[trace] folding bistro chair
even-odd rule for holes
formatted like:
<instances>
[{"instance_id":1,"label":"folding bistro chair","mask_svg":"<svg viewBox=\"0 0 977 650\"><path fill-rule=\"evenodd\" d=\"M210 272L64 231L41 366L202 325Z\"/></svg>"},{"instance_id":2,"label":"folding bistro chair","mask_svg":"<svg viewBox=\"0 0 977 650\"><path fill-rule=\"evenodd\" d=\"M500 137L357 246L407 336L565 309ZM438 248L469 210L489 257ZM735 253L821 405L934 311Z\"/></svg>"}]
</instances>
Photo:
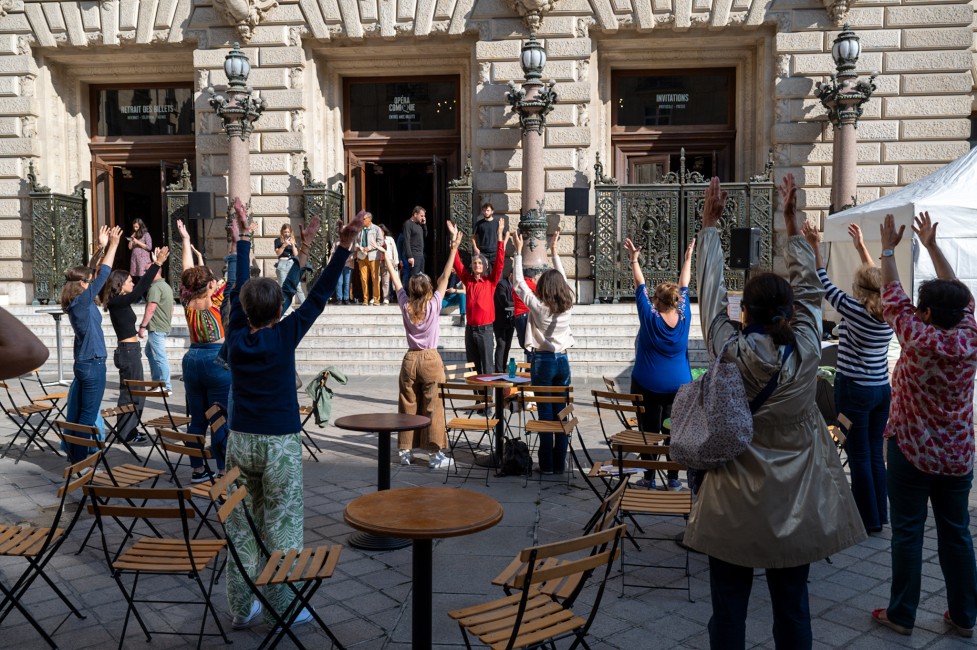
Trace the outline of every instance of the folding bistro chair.
<instances>
[{"instance_id":1,"label":"folding bistro chair","mask_svg":"<svg viewBox=\"0 0 977 650\"><path fill-rule=\"evenodd\" d=\"M65 514L66 504L68 495L88 484L92 477L91 469L100 460L100 451L64 469L63 474L64 483L58 490L59 504L50 527L39 527L31 525L0 526L0 557L16 557L25 559L27 567L9 587L0 580L0 591L4 595L0 605L0 623L16 608L52 649L58 647L50 635L55 633L71 614L81 619L86 618L45 572L46 567L71 532L82 511L80 505L64 528L59 527ZM71 611L49 635L21 601L28 590L39 576Z\"/></svg>"},{"instance_id":2,"label":"folding bistro chair","mask_svg":"<svg viewBox=\"0 0 977 650\"><path fill-rule=\"evenodd\" d=\"M519 395L520 415L522 422L523 433L531 452L538 447L538 437L540 433L551 433L555 435L566 435L564 424L559 421L571 415L574 409L566 410L566 406L572 406L573 400L573 386L544 386L526 385L521 387ZM544 403L555 404L561 408L556 421L541 420L536 417L526 417L534 412L538 415L539 405ZM568 485L572 478L573 470L573 464L568 464L567 469L567 477ZM572 435L568 440L568 453L570 455L572 446ZM530 435L537 435L536 445L533 444Z\"/></svg>"},{"instance_id":3,"label":"folding bistro chair","mask_svg":"<svg viewBox=\"0 0 977 650\"><path fill-rule=\"evenodd\" d=\"M603 531L618 524L621 504L626 485L622 482L599 506L584 529L583 534ZM526 572L527 564L521 553L516 555L506 568L491 581L493 585L500 586L507 595L511 595L515 588L514 582L517 576ZM577 586L579 574L569 578L565 577L555 580L544 582L539 585L539 591L558 602L564 601L572 595ZM553 558L549 558L539 563L535 570L552 568L562 562Z\"/></svg>"},{"instance_id":4,"label":"folding bistro chair","mask_svg":"<svg viewBox=\"0 0 977 650\"><path fill-rule=\"evenodd\" d=\"M134 487L151 480L150 487L154 487L159 479L165 472L159 469L149 468L141 465L125 464L113 467L107 460L108 444L104 441L98 439L97 427L61 421L54 422L59 436L65 443L88 448L99 455L100 461L92 470L91 483L95 485L121 487ZM75 555L80 554L87 544L96 527L94 520ZM125 531L126 537L131 536L133 528L116 519L117 524ZM157 529L151 528L154 534L159 535Z\"/></svg>"},{"instance_id":5,"label":"folding bistro chair","mask_svg":"<svg viewBox=\"0 0 977 650\"><path fill-rule=\"evenodd\" d=\"M494 649L555 648L557 639L573 638L572 648L579 646L590 649L585 639L596 617L614 561L619 555L624 526L620 525L598 532L564 541L524 549L518 557L527 567L513 578L513 586L518 592L502 598L449 612L447 616L458 621L466 647L471 648L470 635ZM580 593L593 574L598 571L600 576L588 616L584 618L573 611ZM541 591L541 585L561 580L576 583L566 598L558 601Z\"/></svg>"},{"instance_id":6,"label":"folding bistro chair","mask_svg":"<svg viewBox=\"0 0 977 650\"><path fill-rule=\"evenodd\" d=\"M643 396L639 394L631 394L612 391L603 391L591 390L605 442L611 450L615 443L643 445L666 444L667 436L657 432L645 432L640 424L640 416L644 413ZM667 475L659 472L659 479L667 486ZM615 420L620 426L614 426Z\"/></svg>"},{"instance_id":7,"label":"folding bistro chair","mask_svg":"<svg viewBox=\"0 0 977 650\"><path fill-rule=\"evenodd\" d=\"M495 429L499 419L489 417L490 409L493 402L492 395L493 387L454 383L438 383L438 390L443 406L447 439L449 446L446 454L455 461L453 465L455 474L458 473L458 460L455 451L463 439L473 459L465 476L465 481L469 477L477 457L476 450L480 449L484 441L488 438L491 452ZM457 416L448 418L455 407L466 417ZM474 445L468 433L479 434L478 440ZM445 484L453 471L449 467L445 477ZM485 484L488 485L488 474L492 469L487 467Z\"/></svg>"},{"instance_id":8,"label":"folding bistro chair","mask_svg":"<svg viewBox=\"0 0 977 650\"><path fill-rule=\"evenodd\" d=\"M158 441L155 437L155 428L162 427L173 429L178 429L189 424L191 419L189 416L173 415L167 400L169 394L165 386L165 382L159 381L133 380L122 380L133 402L137 397L161 399L166 414L144 422L137 408L136 413L138 420L137 426L148 439L153 447L147 454L144 464L148 464L149 459L153 451L162 454Z\"/></svg>"},{"instance_id":9,"label":"folding bistro chair","mask_svg":"<svg viewBox=\"0 0 977 650\"><path fill-rule=\"evenodd\" d=\"M220 570L218 558L226 543L224 539L204 540L192 540L189 531L189 521L194 515L193 509L186 506L191 497L189 489L169 488L128 488L88 485L84 488L91 501L91 505L100 534L104 556L111 575L116 582L127 603L127 607L119 644L120 650L125 644L130 617L134 616L147 641L152 641L152 633L167 635L185 635L194 633L181 630L183 621L179 622L181 629L174 632L166 630L149 630L136 608L137 604L152 602L162 604L203 605L203 613L197 637L197 649L202 646L204 637L222 637L225 643L230 643L212 601L212 590ZM139 520L177 520L180 525L180 536L171 538L142 538L127 547L128 536L112 551L105 524L105 518L131 518ZM195 601L136 598L140 577L162 575L187 578L195 584L202 598ZM217 634L205 632L208 615L212 616L218 630ZM210 570L209 584L205 585L203 573ZM132 576L131 588L126 586L126 576ZM144 505L131 505L140 500ZM121 499L126 505L117 504Z\"/></svg>"},{"instance_id":10,"label":"folding bistro chair","mask_svg":"<svg viewBox=\"0 0 977 650\"><path fill-rule=\"evenodd\" d=\"M312 548L282 550L268 549L262 539L246 502L247 492L245 486L234 486L240 475L240 471L236 466L212 485L209 494L215 507L219 508L217 516L224 527L229 551L243 578L264 609L275 619L276 623L258 646L259 650L266 647L274 648L287 635L298 648L305 648L290 628L303 609L307 609L322 630L329 636L333 647L345 648L311 606L311 599L321 586L323 580L331 578L335 570L342 548L340 544L323 545ZM255 580L249 575L231 535L226 533L227 522L236 510L245 519L258 546L264 566ZM286 615L280 615L271 605L264 593L264 588L282 585L292 592L293 600Z\"/></svg>"},{"instance_id":11,"label":"folding bistro chair","mask_svg":"<svg viewBox=\"0 0 977 650\"><path fill-rule=\"evenodd\" d=\"M300 405L299 410L299 414L303 417L300 428L303 434L303 444L313 460L319 462L316 452L322 452L316 441L311 435L307 427L311 426L309 423L315 414L316 404L318 404L322 391L325 390L328 377L328 373L323 373L316 387L315 395L313 399L313 404L309 405Z\"/></svg>"},{"instance_id":12,"label":"folding bistro chair","mask_svg":"<svg viewBox=\"0 0 977 650\"><path fill-rule=\"evenodd\" d=\"M211 450L204 448L205 436L198 434L191 434L161 427L156 430L157 435L164 453L164 458L171 477L171 481L181 488L189 489L191 496L189 503L200 519L192 539L197 538L205 524L215 537L221 537L218 530L210 520L210 513L216 509L210 498L210 490L215 482L215 474L208 463L212 457ZM200 458L204 463L203 467L211 478L204 482L185 486L180 477L180 472L184 458ZM200 502L207 504L205 508L201 507ZM176 461L172 461L175 455Z\"/></svg>"},{"instance_id":13,"label":"folding bistro chair","mask_svg":"<svg viewBox=\"0 0 977 650\"><path fill-rule=\"evenodd\" d=\"M40 369L35 369L32 373L40 388L40 396L32 397L25 383L25 379L29 380L27 374L17 378L25 395L31 403L48 402L57 410L59 419L65 419L64 409L67 405L68 390L63 390L51 391L43 382L40 375Z\"/></svg>"},{"instance_id":14,"label":"folding bistro chair","mask_svg":"<svg viewBox=\"0 0 977 650\"><path fill-rule=\"evenodd\" d=\"M143 460L133 448L131 442L127 441L120 436L119 432L124 424L131 418L137 418L136 411L136 403L129 402L118 406L102 409L101 413L103 420L108 428L105 437L107 445L107 449L111 449L116 443L122 444L129 453L133 455L137 462L143 462ZM138 440L143 441L148 441L140 432Z\"/></svg>"},{"instance_id":15,"label":"folding bistro chair","mask_svg":"<svg viewBox=\"0 0 977 650\"><path fill-rule=\"evenodd\" d=\"M7 382L0 381L0 385L6 393L10 407L4 406L4 411L13 424L17 427L15 434L2 453L0 458L5 458L22 432L27 437L23 448L14 463L17 464L23 457L32 443L42 451L46 450L40 443L42 442L59 457L61 453L44 436L52 426L49 419L54 406L32 403L18 406ZM40 421L36 424L31 421L38 417Z\"/></svg>"},{"instance_id":16,"label":"folding bistro chair","mask_svg":"<svg viewBox=\"0 0 977 650\"><path fill-rule=\"evenodd\" d=\"M684 526L691 512L691 491L674 492L633 488L629 486L622 498L621 513L633 519L636 515L650 515L658 517L682 517ZM686 470L685 466L675 462L666 460L652 460L630 457L630 455L655 455L668 453L668 448L657 445L638 445L614 443L615 456L614 464L618 472L620 482L627 483L625 472L629 469L641 469L659 471L675 470L679 471ZM686 587L666 585L655 587L661 589L683 589L687 591L689 602L694 602L691 597L691 583L689 563L690 551L684 546L685 558L684 565L640 563L636 562L626 563L623 552L621 557L622 595L626 587L648 587L642 583L626 583L627 575L626 566L646 568L685 569ZM646 536L639 526L638 531L641 535L634 535L638 539L674 542L675 538L674 534L657 537Z\"/></svg>"}]
</instances>

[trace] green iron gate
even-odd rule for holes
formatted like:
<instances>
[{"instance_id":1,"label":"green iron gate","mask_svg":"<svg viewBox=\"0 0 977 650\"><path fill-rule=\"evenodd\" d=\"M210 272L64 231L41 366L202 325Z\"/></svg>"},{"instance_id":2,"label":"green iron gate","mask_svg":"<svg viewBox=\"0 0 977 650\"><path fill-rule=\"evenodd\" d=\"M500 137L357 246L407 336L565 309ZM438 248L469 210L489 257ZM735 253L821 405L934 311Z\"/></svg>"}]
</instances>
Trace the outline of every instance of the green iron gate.
<instances>
[{"instance_id":1,"label":"green iron gate","mask_svg":"<svg viewBox=\"0 0 977 650\"><path fill-rule=\"evenodd\" d=\"M594 272L594 302L616 302L623 296L632 295L631 278L623 248L624 239L629 238L641 249L640 264L648 286L677 279L685 249L700 227L705 191L709 182L699 172L688 172L685 166L685 153L682 149L679 170L666 175L661 183L644 185L621 185L613 178L606 176L598 155L595 167L596 213L591 255ZM761 252L760 269L771 270L773 266L773 162L771 153L763 172L753 177L746 183L723 183L728 197L719 226L725 251L729 249L730 229L738 227L756 227L761 231ZM728 290L743 290L745 271L727 268L724 275ZM695 276L690 283L690 294L696 295Z\"/></svg>"},{"instance_id":2,"label":"green iron gate","mask_svg":"<svg viewBox=\"0 0 977 650\"><path fill-rule=\"evenodd\" d=\"M31 160L27 177L29 189L32 248L32 261L34 300L42 304L58 303L64 281L64 274L67 269L88 263L91 250L87 240L85 223L87 212L87 203L83 189L79 188L71 195L56 193L39 183L34 165Z\"/></svg>"},{"instance_id":3,"label":"green iron gate","mask_svg":"<svg viewBox=\"0 0 977 650\"><path fill-rule=\"evenodd\" d=\"M344 206L343 183L336 183L336 189L330 189L325 183L313 180L306 158L304 158L302 174L303 178L303 221L306 225L312 217L318 216L321 222L319 229L311 245L308 261L313 270L313 277L309 279L309 286L313 285L323 269L321 262L331 253L334 242L338 241L339 233L337 227L339 221L344 221Z\"/></svg>"}]
</instances>

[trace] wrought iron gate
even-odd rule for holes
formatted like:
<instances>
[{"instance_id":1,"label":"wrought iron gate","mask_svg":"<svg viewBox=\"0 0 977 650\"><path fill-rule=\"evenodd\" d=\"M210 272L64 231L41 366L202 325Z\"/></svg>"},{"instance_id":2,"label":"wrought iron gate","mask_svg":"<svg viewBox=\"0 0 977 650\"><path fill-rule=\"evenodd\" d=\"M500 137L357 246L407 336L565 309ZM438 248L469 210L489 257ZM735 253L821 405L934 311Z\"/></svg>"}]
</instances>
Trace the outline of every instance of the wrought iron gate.
<instances>
[{"instance_id":1,"label":"wrought iron gate","mask_svg":"<svg viewBox=\"0 0 977 650\"><path fill-rule=\"evenodd\" d=\"M700 227L707 179L697 172L689 172L685 166L685 154L683 148L678 171L667 174L659 184L621 186L616 179L604 175L599 155L595 165L596 214L591 256L595 283L594 300L617 302L619 298L632 294L626 256L622 254L624 239L629 238L641 249L640 264L648 286L677 279L685 249ZM729 194L719 226L724 247L728 251L731 228L755 227L761 230L761 269L772 270L773 161L771 152L764 170L746 183L723 183L723 189ZM727 268L724 275L728 290L742 290L745 276L744 271ZM690 293L696 294L694 274L690 284Z\"/></svg>"},{"instance_id":2,"label":"wrought iron gate","mask_svg":"<svg viewBox=\"0 0 977 650\"><path fill-rule=\"evenodd\" d=\"M87 263L90 250L86 234L85 221L87 213L87 202L82 187L70 195L55 193L45 186L39 184L34 166L31 160L27 176L29 187L32 245L32 262L34 297L40 304L58 303L64 280L64 274L67 269Z\"/></svg>"},{"instance_id":3,"label":"wrought iron gate","mask_svg":"<svg viewBox=\"0 0 977 650\"><path fill-rule=\"evenodd\" d=\"M471 239L475 218L475 207L473 203L474 191L472 178L473 172L470 154L460 178L449 181L448 186L448 216L463 234L462 241L459 248L460 252L465 254L466 262L471 253Z\"/></svg>"},{"instance_id":4,"label":"wrought iron gate","mask_svg":"<svg viewBox=\"0 0 977 650\"><path fill-rule=\"evenodd\" d=\"M311 245L308 264L313 268L313 276L309 281L310 286L315 282L322 270L321 263L331 251L334 242L338 240L337 221L344 220L344 208L343 183L336 183L336 189L331 189L324 183L313 180L306 158L304 158L302 174L303 178L303 220L306 225L313 216L317 216L321 219L320 227Z\"/></svg>"}]
</instances>

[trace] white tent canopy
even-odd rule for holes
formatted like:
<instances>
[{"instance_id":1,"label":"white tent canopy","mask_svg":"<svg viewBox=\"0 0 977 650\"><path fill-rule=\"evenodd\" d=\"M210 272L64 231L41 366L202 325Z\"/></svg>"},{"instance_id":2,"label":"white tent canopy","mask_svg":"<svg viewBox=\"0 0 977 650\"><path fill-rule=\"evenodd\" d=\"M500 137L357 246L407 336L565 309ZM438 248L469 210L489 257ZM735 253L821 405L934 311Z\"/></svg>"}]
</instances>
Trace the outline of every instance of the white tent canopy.
<instances>
[{"instance_id":1,"label":"white tent canopy","mask_svg":"<svg viewBox=\"0 0 977 650\"><path fill-rule=\"evenodd\" d=\"M977 295L977 149L931 174L892 193L875 200L829 216L825 221L824 242L832 242L828 266L829 276L840 289L850 291L852 277L860 262L847 232L848 224L859 224L870 252L876 257L880 254L880 226L887 214L893 214L897 226L906 225L906 231L902 242L897 249L897 262L901 281L906 288L912 287L912 298L921 282L936 276L928 254L918 243L911 229L914 215L927 210L934 222L939 222L937 233L940 247L957 276Z\"/></svg>"}]
</instances>

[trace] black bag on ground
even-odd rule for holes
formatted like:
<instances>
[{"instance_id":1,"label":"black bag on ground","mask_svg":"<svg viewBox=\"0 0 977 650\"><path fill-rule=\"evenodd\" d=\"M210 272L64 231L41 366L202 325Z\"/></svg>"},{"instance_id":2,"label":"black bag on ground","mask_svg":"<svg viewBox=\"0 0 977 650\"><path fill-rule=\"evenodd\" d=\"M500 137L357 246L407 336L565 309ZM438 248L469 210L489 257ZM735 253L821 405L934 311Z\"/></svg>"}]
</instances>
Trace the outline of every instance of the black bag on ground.
<instances>
[{"instance_id":1,"label":"black bag on ground","mask_svg":"<svg viewBox=\"0 0 977 650\"><path fill-rule=\"evenodd\" d=\"M515 476L526 475L531 471L532 461L528 445L524 441L517 439L507 439L504 444L501 471L501 475L513 475Z\"/></svg>"}]
</instances>

